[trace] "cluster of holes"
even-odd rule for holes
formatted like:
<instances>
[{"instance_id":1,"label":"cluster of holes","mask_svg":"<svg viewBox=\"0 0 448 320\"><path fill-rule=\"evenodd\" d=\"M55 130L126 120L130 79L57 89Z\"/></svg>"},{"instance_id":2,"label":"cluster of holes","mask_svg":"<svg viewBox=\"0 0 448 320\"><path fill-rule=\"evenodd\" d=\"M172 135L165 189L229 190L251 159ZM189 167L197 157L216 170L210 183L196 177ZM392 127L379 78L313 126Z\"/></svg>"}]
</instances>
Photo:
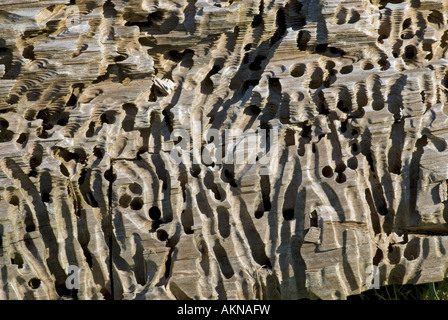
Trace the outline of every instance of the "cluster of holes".
<instances>
[{"instance_id":1,"label":"cluster of holes","mask_svg":"<svg viewBox=\"0 0 448 320\"><path fill-rule=\"evenodd\" d=\"M346 168L345 164L341 163L342 164L338 164L334 170L333 169L332 167L328 165L323 167L321 171L323 177L328 178L332 178L334 177L336 182L341 184L345 182L346 182L346 176L344 172Z\"/></svg>"},{"instance_id":2,"label":"cluster of holes","mask_svg":"<svg viewBox=\"0 0 448 320\"><path fill-rule=\"evenodd\" d=\"M343 7L336 15L337 24L340 25L348 23L351 24L358 22L360 19L360 15L358 11L352 8L353 9L347 10L348 9Z\"/></svg>"},{"instance_id":3,"label":"cluster of holes","mask_svg":"<svg viewBox=\"0 0 448 320\"><path fill-rule=\"evenodd\" d=\"M53 151L55 155L61 158L66 162L71 162L69 161L73 160L77 163L85 164L87 160L87 154L84 149L80 148L74 148L73 152L65 148L61 147L55 147L54 146Z\"/></svg>"},{"instance_id":4,"label":"cluster of holes","mask_svg":"<svg viewBox=\"0 0 448 320\"><path fill-rule=\"evenodd\" d=\"M130 207L133 210L137 211L142 209L144 204L142 198L138 197L134 197L134 198L128 194L125 194L121 196L119 200L119 205L124 208Z\"/></svg>"},{"instance_id":5,"label":"cluster of holes","mask_svg":"<svg viewBox=\"0 0 448 320\"><path fill-rule=\"evenodd\" d=\"M336 75L339 73L343 75L351 73L355 67L352 65L347 65L340 68L339 72L335 69L335 62L331 60L327 60L325 67L326 71L319 66L315 64L309 64L308 66L302 63L297 63L292 65L289 70L291 76L295 78L302 77L306 72L309 76L308 88L313 89L319 89L322 85L326 88L329 88L331 84L335 82L337 79ZM364 65L363 69L366 70L373 68L372 63Z\"/></svg>"}]
</instances>

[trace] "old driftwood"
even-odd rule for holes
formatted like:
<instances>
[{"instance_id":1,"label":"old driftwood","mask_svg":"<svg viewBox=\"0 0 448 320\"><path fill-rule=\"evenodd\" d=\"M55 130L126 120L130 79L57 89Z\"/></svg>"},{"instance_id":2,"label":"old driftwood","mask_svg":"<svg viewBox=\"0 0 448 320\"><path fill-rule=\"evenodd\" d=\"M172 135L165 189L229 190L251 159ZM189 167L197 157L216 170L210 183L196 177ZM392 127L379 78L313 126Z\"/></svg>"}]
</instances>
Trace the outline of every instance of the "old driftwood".
<instances>
[{"instance_id":1,"label":"old driftwood","mask_svg":"<svg viewBox=\"0 0 448 320\"><path fill-rule=\"evenodd\" d=\"M381 284L438 282L447 275L448 221L447 182L448 1L419 0L344 0L162 0L0 0L0 299L225 299L342 299Z\"/></svg>"}]
</instances>

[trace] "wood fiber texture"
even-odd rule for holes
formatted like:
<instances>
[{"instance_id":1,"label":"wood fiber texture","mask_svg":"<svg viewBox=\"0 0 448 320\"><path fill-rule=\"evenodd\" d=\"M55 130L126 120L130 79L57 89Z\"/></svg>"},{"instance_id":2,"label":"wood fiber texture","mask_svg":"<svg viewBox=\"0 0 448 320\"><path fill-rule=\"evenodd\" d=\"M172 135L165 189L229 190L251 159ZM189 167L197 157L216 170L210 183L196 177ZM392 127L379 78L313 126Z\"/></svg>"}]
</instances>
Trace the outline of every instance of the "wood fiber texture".
<instances>
[{"instance_id":1,"label":"wood fiber texture","mask_svg":"<svg viewBox=\"0 0 448 320\"><path fill-rule=\"evenodd\" d=\"M434 282L447 277L448 259L447 141L448 137L448 1L410 0L226 0L0 0L0 299L343 299L378 285ZM79 288L69 288L66 283L71 265L79 269ZM241 154L254 161L235 161ZM232 140L220 139L230 132ZM219 132L212 139L206 132Z\"/></svg>"}]
</instances>

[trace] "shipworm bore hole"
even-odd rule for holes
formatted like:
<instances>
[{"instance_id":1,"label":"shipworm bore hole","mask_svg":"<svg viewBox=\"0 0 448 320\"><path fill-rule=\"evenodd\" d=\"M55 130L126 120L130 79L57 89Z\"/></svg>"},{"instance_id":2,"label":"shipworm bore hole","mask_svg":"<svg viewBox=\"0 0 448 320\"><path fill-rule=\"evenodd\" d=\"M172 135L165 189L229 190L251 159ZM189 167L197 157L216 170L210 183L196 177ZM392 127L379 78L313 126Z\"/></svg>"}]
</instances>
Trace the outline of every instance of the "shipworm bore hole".
<instances>
[{"instance_id":1,"label":"shipworm bore hole","mask_svg":"<svg viewBox=\"0 0 448 320\"><path fill-rule=\"evenodd\" d=\"M295 65L291 66L290 72L291 76L295 77L299 77L303 76L306 70L306 65L301 63L297 64L293 64Z\"/></svg>"},{"instance_id":2,"label":"shipworm bore hole","mask_svg":"<svg viewBox=\"0 0 448 320\"><path fill-rule=\"evenodd\" d=\"M350 66L345 66L340 69L340 73L343 74L348 74L352 72L353 70L353 65L348 65Z\"/></svg>"},{"instance_id":3,"label":"shipworm bore hole","mask_svg":"<svg viewBox=\"0 0 448 320\"><path fill-rule=\"evenodd\" d=\"M322 175L327 178L332 177L333 175L333 169L329 166L325 166L322 170Z\"/></svg>"},{"instance_id":4,"label":"shipworm bore hole","mask_svg":"<svg viewBox=\"0 0 448 320\"><path fill-rule=\"evenodd\" d=\"M149 209L149 217L153 220L159 220L161 216L161 212L159 208L155 206L154 206Z\"/></svg>"},{"instance_id":5,"label":"shipworm bore hole","mask_svg":"<svg viewBox=\"0 0 448 320\"><path fill-rule=\"evenodd\" d=\"M129 190L133 193L139 195L143 192L141 191L143 191L141 186L139 186L141 185L137 183L133 183L129 185Z\"/></svg>"},{"instance_id":6,"label":"shipworm bore hole","mask_svg":"<svg viewBox=\"0 0 448 320\"><path fill-rule=\"evenodd\" d=\"M263 217L264 213L264 211L256 211L254 216L255 216L256 219L259 219Z\"/></svg>"},{"instance_id":7,"label":"shipworm bore hole","mask_svg":"<svg viewBox=\"0 0 448 320\"><path fill-rule=\"evenodd\" d=\"M105 171L104 176L106 180L110 182L114 182L116 180L117 176L117 175L113 173L111 169L109 169Z\"/></svg>"},{"instance_id":8,"label":"shipworm bore hole","mask_svg":"<svg viewBox=\"0 0 448 320\"><path fill-rule=\"evenodd\" d=\"M33 278L29 280L28 285L30 288L35 289L39 288L41 283L41 280L37 278Z\"/></svg>"},{"instance_id":9,"label":"shipworm bore hole","mask_svg":"<svg viewBox=\"0 0 448 320\"><path fill-rule=\"evenodd\" d=\"M387 215L389 212L387 208L388 207L381 206L383 207L378 208L378 213L383 216Z\"/></svg>"},{"instance_id":10,"label":"shipworm bore hole","mask_svg":"<svg viewBox=\"0 0 448 320\"><path fill-rule=\"evenodd\" d=\"M417 55L417 50L415 46L411 45L407 46L406 45L404 55L406 59L411 60L415 59Z\"/></svg>"},{"instance_id":11,"label":"shipworm bore hole","mask_svg":"<svg viewBox=\"0 0 448 320\"><path fill-rule=\"evenodd\" d=\"M136 211L141 209L143 206L143 200L141 198L137 197L135 197L130 203L130 205L131 209L136 210Z\"/></svg>"},{"instance_id":12,"label":"shipworm bore hole","mask_svg":"<svg viewBox=\"0 0 448 320\"><path fill-rule=\"evenodd\" d=\"M162 241L166 241L168 239L168 235L166 231L164 230L157 230L156 235L158 240Z\"/></svg>"},{"instance_id":13,"label":"shipworm bore hole","mask_svg":"<svg viewBox=\"0 0 448 320\"><path fill-rule=\"evenodd\" d=\"M126 194L125 194L121 196L119 200L119 205L124 208L127 208L132 200L132 197L130 195Z\"/></svg>"},{"instance_id":14,"label":"shipworm bore hole","mask_svg":"<svg viewBox=\"0 0 448 320\"><path fill-rule=\"evenodd\" d=\"M372 64L370 61L365 61L361 64L361 68L364 70L370 70L374 68L373 62Z\"/></svg>"},{"instance_id":15,"label":"shipworm bore hole","mask_svg":"<svg viewBox=\"0 0 448 320\"><path fill-rule=\"evenodd\" d=\"M356 157L353 157L347 160L347 165L350 169L355 170L356 170L358 166L358 162Z\"/></svg>"}]
</instances>

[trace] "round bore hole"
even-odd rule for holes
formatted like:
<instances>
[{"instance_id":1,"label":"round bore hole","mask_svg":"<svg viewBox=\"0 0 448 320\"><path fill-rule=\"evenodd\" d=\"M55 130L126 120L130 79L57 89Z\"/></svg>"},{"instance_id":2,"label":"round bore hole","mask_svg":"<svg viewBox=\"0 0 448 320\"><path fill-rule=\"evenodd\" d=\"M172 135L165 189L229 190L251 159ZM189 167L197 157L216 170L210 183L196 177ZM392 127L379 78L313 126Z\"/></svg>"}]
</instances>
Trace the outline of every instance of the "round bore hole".
<instances>
[{"instance_id":1,"label":"round bore hole","mask_svg":"<svg viewBox=\"0 0 448 320\"><path fill-rule=\"evenodd\" d=\"M388 214L388 210L387 207L383 206L378 209L378 213L383 216L387 215Z\"/></svg>"},{"instance_id":2,"label":"round bore hole","mask_svg":"<svg viewBox=\"0 0 448 320\"><path fill-rule=\"evenodd\" d=\"M349 159L348 158L347 165L348 167L353 170L356 170L358 166L358 162L356 157L355 156L353 157Z\"/></svg>"},{"instance_id":3,"label":"round bore hole","mask_svg":"<svg viewBox=\"0 0 448 320\"><path fill-rule=\"evenodd\" d=\"M325 166L322 170L322 174L323 176L328 178L332 176L333 174L333 169L329 166Z\"/></svg>"},{"instance_id":4,"label":"round bore hole","mask_svg":"<svg viewBox=\"0 0 448 320\"><path fill-rule=\"evenodd\" d=\"M405 47L405 53L404 51L405 58L410 60L416 58L417 54L417 50L415 46L411 45L408 45L410 46Z\"/></svg>"},{"instance_id":5,"label":"round bore hole","mask_svg":"<svg viewBox=\"0 0 448 320\"><path fill-rule=\"evenodd\" d=\"M166 231L164 230L157 230L156 235L158 240L162 241L166 241L168 239L168 235Z\"/></svg>"},{"instance_id":6,"label":"round bore hole","mask_svg":"<svg viewBox=\"0 0 448 320\"><path fill-rule=\"evenodd\" d=\"M127 208L129 205L132 199L133 198L129 195L125 194L121 196L119 200L119 205L124 208Z\"/></svg>"},{"instance_id":7,"label":"round bore hole","mask_svg":"<svg viewBox=\"0 0 448 320\"><path fill-rule=\"evenodd\" d=\"M131 209L136 210L140 210L143 206L143 200L141 198L137 197L133 199L130 203L130 205Z\"/></svg>"},{"instance_id":8,"label":"round bore hole","mask_svg":"<svg viewBox=\"0 0 448 320\"><path fill-rule=\"evenodd\" d=\"M264 211L256 211L255 214L255 218L258 219L262 218L264 214Z\"/></svg>"},{"instance_id":9,"label":"round bore hole","mask_svg":"<svg viewBox=\"0 0 448 320\"><path fill-rule=\"evenodd\" d=\"M347 66L345 66L340 69L340 73L343 74L348 74L352 72L353 70L353 66L351 65Z\"/></svg>"},{"instance_id":10,"label":"round bore hole","mask_svg":"<svg viewBox=\"0 0 448 320\"><path fill-rule=\"evenodd\" d=\"M41 284L41 280L37 278L34 278L30 279L28 283L29 287L33 288L31 289L35 289L39 288L40 284Z\"/></svg>"},{"instance_id":11,"label":"round bore hole","mask_svg":"<svg viewBox=\"0 0 448 320\"><path fill-rule=\"evenodd\" d=\"M110 182L114 182L116 180L117 176L117 175L113 173L111 169L109 169L105 171L104 176L106 180Z\"/></svg>"},{"instance_id":12,"label":"round bore hole","mask_svg":"<svg viewBox=\"0 0 448 320\"><path fill-rule=\"evenodd\" d=\"M139 186L141 185L137 183L133 183L129 185L129 189L132 193L140 195L142 192L143 191L141 186Z\"/></svg>"},{"instance_id":13,"label":"round bore hole","mask_svg":"<svg viewBox=\"0 0 448 320\"><path fill-rule=\"evenodd\" d=\"M153 220L159 220L161 216L161 212L159 208L155 206L149 209L149 217Z\"/></svg>"},{"instance_id":14,"label":"round bore hole","mask_svg":"<svg viewBox=\"0 0 448 320\"><path fill-rule=\"evenodd\" d=\"M334 61L330 60L329 59L326 63L325 67L327 70L331 70L335 68L336 65Z\"/></svg>"},{"instance_id":15,"label":"round bore hole","mask_svg":"<svg viewBox=\"0 0 448 320\"><path fill-rule=\"evenodd\" d=\"M374 68L374 66L371 62L367 61L363 63L361 67L362 67L363 70L370 70Z\"/></svg>"},{"instance_id":16,"label":"round bore hole","mask_svg":"<svg viewBox=\"0 0 448 320\"><path fill-rule=\"evenodd\" d=\"M304 75L306 68L305 64L296 64L291 67L291 71L290 72L291 76L296 77L300 77Z\"/></svg>"},{"instance_id":17,"label":"round bore hole","mask_svg":"<svg viewBox=\"0 0 448 320\"><path fill-rule=\"evenodd\" d=\"M285 220L292 220L294 217L294 209L286 209L284 210L283 211L283 216Z\"/></svg>"}]
</instances>

